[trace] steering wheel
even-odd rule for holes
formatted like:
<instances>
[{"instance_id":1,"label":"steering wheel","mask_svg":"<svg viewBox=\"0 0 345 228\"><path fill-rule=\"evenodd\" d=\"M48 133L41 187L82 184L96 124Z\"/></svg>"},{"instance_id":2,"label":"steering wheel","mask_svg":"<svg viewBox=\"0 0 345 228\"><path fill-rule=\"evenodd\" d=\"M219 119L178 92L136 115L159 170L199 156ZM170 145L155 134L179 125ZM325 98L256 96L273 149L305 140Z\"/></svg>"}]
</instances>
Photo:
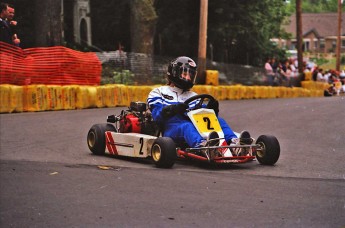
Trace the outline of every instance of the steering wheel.
<instances>
[{"instance_id":1,"label":"steering wheel","mask_svg":"<svg viewBox=\"0 0 345 228\"><path fill-rule=\"evenodd\" d=\"M187 99L188 100L185 100L184 104L188 105L188 107L190 103L196 100L199 100L194 107L195 108L193 108L189 110L194 110L202 108L202 105L207 99L209 103L211 101L216 101L216 99L212 96L208 94L198 94L200 95L196 95Z\"/></svg>"}]
</instances>

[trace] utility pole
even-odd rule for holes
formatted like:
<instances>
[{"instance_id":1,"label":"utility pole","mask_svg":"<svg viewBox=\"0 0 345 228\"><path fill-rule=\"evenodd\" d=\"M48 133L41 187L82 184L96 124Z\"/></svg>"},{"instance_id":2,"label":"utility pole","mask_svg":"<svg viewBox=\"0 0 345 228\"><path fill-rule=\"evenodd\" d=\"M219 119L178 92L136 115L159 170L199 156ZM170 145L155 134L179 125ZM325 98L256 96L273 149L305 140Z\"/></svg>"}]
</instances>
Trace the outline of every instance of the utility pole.
<instances>
[{"instance_id":1,"label":"utility pole","mask_svg":"<svg viewBox=\"0 0 345 228\"><path fill-rule=\"evenodd\" d=\"M200 0L200 12L199 33L199 38L198 59L198 83L201 84L205 84L206 80L206 57L207 37L207 26L208 6L208 0Z\"/></svg>"},{"instance_id":2,"label":"utility pole","mask_svg":"<svg viewBox=\"0 0 345 228\"><path fill-rule=\"evenodd\" d=\"M296 0L296 35L297 41L298 67L298 71L300 75L303 73L303 52L302 48L303 44L302 23L302 12L301 1L303 0Z\"/></svg>"},{"instance_id":3,"label":"utility pole","mask_svg":"<svg viewBox=\"0 0 345 228\"><path fill-rule=\"evenodd\" d=\"M337 37L336 54L336 70L339 71L340 71L340 65L341 41L341 31L342 13L342 7L341 9L342 4L341 0L338 0L338 27L337 31L338 31Z\"/></svg>"}]
</instances>

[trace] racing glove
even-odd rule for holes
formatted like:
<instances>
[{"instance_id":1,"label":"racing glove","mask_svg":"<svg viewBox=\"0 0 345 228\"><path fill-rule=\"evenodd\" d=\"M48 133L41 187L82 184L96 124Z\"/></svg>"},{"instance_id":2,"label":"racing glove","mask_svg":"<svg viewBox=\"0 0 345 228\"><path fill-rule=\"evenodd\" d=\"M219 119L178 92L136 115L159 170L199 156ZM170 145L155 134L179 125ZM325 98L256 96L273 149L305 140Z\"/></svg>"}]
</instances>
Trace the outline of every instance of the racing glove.
<instances>
[{"instance_id":1,"label":"racing glove","mask_svg":"<svg viewBox=\"0 0 345 228\"><path fill-rule=\"evenodd\" d=\"M209 100L208 104L207 104L206 108L211 109L213 109L215 112L217 116L219 112L219 102L216 100Z\"/></svg>"},{"instance_id":2,"label":"racing glove","mask_svg":"<svg viewBox=\"0 0 345 228\"><path fill-rule=\"evenodd\" d=\"M189 106L183 103L179 103L177 104L166 106L162 109L162 114L164 118L168 118L173 116L177 114L184 114L184 113L188 107Z\"/></svg>"}]
</instances>

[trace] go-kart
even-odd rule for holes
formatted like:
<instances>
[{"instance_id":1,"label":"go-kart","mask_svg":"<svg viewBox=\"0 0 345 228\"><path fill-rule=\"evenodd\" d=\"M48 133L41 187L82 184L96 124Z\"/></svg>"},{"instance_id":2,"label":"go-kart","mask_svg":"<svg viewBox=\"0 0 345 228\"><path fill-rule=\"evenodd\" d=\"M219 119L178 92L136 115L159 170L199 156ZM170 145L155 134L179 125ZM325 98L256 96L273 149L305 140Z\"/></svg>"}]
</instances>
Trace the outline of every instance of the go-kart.
<instances>
[{"instance_id":1,"label":"go-kart","mask_svg":"<svg viewBox=\"0 0 345 228\"><path fill-rule=\"evenodd\" d=\"M244 144L239 143L230 145L225 141L224 136L216 115L213 109L206 108L206 103L216 99L205 93L188 98L185 102L190 108L186 111L188 116L200 134L207 142L204 147L191 148L185 143L176 143L169 137L162 137L164 129L153 120L151 113L144 102L131 102L130 107L126 110L122 110L119 115L111 115L107 117L107 123L97 124L93 125L88 132L87 137L87 143L91 152L96 155L103 155L107 153L112 155L133 157L140 158L151 158L153 162L157 167L164 168L171 168L178 158L185 159L189 159L217 164L232 163L245 163L256 159L260 164L267 165L273 165L278 161L280 154L280 146L276 137L269 135L262 135L255 139L250 137L250 143ZM212 132L217 132L220 138L207 138ZM215 139L217 143L211 143Z\"/></svg>"}]
</instances>

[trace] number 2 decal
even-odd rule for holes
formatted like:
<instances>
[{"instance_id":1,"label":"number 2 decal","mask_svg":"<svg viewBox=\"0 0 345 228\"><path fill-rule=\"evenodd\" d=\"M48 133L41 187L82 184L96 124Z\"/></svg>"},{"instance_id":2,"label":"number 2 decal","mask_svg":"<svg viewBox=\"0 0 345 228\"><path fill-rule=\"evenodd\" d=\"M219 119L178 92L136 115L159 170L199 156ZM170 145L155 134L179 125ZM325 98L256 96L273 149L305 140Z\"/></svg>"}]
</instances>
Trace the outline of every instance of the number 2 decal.
<instances>
[{"instance_id":1,"label":"number 2 decal","mask_svg":"<svg viewBox=\"0 0 345 228\"><path fill-rule=\"evenodd\" d=\"M211 120L207 117L205 117L203 118L204 122L207 122L207 129L210 130L214 130L213 126L212 128L211 125Z\"/></svg>"},{"instance_id":2,"label":"number 2 decal","mask_svg":"<svg viewBox=\"0 0 345 228\"><path fill-rule=\"evenodd\" d=\"M143 155L143 151L142 150L144 142L143 138L140 138L139 141L141 145L140 148L139 154L142 155Z\"/></svg>"}]
</instances>

